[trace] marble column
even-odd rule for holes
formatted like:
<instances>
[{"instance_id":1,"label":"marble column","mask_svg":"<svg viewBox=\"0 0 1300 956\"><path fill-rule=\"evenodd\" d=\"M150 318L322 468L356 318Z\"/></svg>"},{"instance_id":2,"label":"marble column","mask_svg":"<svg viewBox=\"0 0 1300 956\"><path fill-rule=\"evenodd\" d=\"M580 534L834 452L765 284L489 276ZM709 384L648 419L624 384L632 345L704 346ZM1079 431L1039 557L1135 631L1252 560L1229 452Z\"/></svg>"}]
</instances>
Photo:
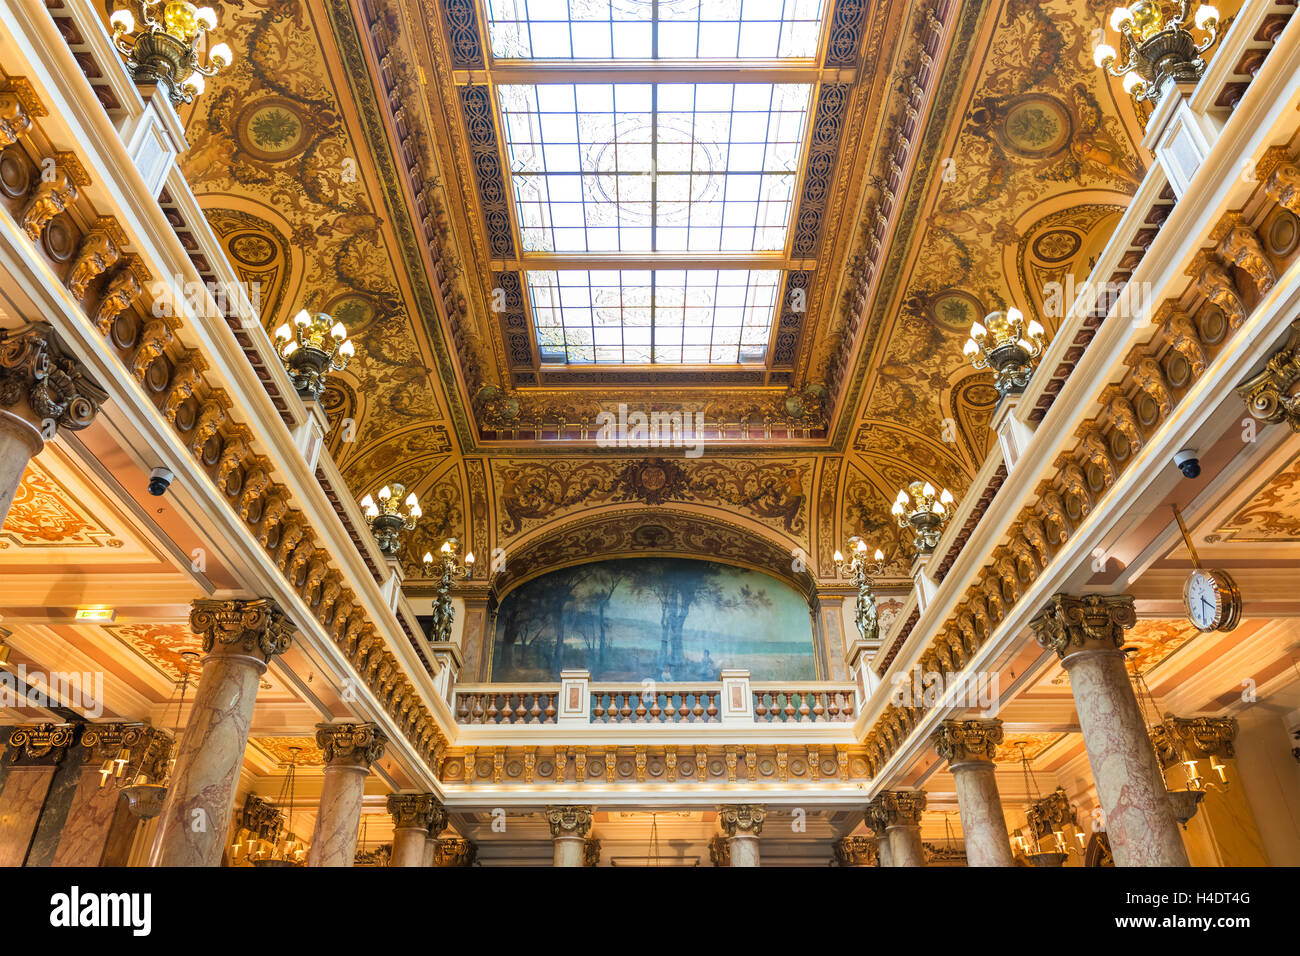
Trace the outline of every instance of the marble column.
<instances>
[{"instance_id":1,"label":"marble column","mask_svg":"<svg viewBox=\"0 0 1300 956\"><path fill-rule=\"evenodd\" d=\"M546 815L554 842L554 867L580 867L584 865L584 843L592 824L593 808L585 806L554 806L546 808Z\"/></svg>"},{"instance_id":2,"label":"marble column","mask_svg":"<svg viewBox=\"0 0 1300 956\"><path fill-rule=\"evenodd\" d=\"M867 815L869 823L878 834L883 833L887 839L888 849L888 862L881 865L897 866L925 866L925 857L920 835L920 817L926 805L926 797L924 791L882 791L868 804ZM881 840L879 846L883 859L886 842Z\"/></svg>"},{"instance_id":3,"label":"marble column","mask_svg":"<svg viewBox=\"0 0 1300 956\"><path fill-rule=\"evenodd\" d=\"M193 706L181 740L151 857L152 866L217 866L220 862L248 737L258 684L272 656L285 652L292 640L292 625L274 602L268 599L194 601L190 619L191 629L201 637L204 656Z\"/></svg>"},{"instance_id":4,"label":"marble column","mask_svg":"<svg viewBox=\"0 0 1300 956\"><path fill-rule=\"evenodd\" d=\"M727 805L719 808L719 821L728 839L729 849L729 865L733 867L760 867L759 837L766 814L765 807L758 805Z\"/></svg>"},{"instance_id":5,"label":"marble column","mask_svg":"<svg viewBox=\"0 0 1300 956\"><path fill-rule=\"evenodd\" d=\"M130 723L115 722L88 724L83 731L80 745L86 752L77 787L51 864L55 866L118 867L126 866L140 818L138 811L142 802L156 799L172 751L173 741L169 734L142 722Z\"/></svg>"},{"instance_id":6,"label":"marble column","mask_svg":"<svg viewBox=\"0 0 1300 956\"><path fill-rule=\"evenodd\" d=\"M877 854L876 841L864 836L846 836L835 842L833 846L835 857L839 865L843 867L872 867L876 865Z\"/></svg>"},{"instance_id":7,"label":"marble column","mask_svg":"<svg viewBox=\"0 0 1300 956\"><path fill-rule=\"evenodd\" d=\"M878 800L868 804L864 811L864 821L867 827L873 831L873 838L879 867L890 867L894 865L884 818Z\"/></svg>"},{"instance_id":8,"label":"marble column","mask_svg":"<svg viewBox=\"0 0 1300 956\"><path fill-rule=\"evenodd\" d=\"M34 323L18 329L0 330L0 524L5 520L29 460L41 451L45 440L54 436L59 428L75 431L86 427L94 420L101 404L109 398L106 392L90 378L84 367L63 345L53 327L47 323Z\"/></svg>"},{"instance_id":9,"label":"marble column","mask_svg":"<svg viewBox=\"0 0 1300 956\"><path fill-rule=\"evenodd\" d=\"M1132 596L1087 595L1080 597L1057 593L1030 623L1039 643L1057 652L1069 677L1080 726L1117 866L1189 866L1188 857L1169 803L1168 792L1120 651L1124 630L1136 624Z\"/></svg>"},{"instance_id":10,"label":"marble column","mask_svg":"<svg viewBox=\"0 0 1300 956\"><path fill-rule=\"evenodd\" d=\"M393 793L387 797L387 809L392 817L394 826L393 847L389 865L396 867L417 867L431 865L432 861L431 843L446 826L446 811L432 793Z\"/></svg>"},{"instance_id":11,"label":"marble column","mask_svg":"<svg viewBox=\"0 0 1300 956\"><path fill-rule=\"evenodd\" d=\"M466 867L474 865L478 847L470 841L459 838L445 838L431 841L434 847L434 865L438 867Z\"/></svg>"},{"instance_id":12,"label":"marble column","mask_svg":"<svg viewBox=\"0 0 1300 956\"><path fill-rule=\"evenodd\" d=\"M11 731L4 758L6 768L0 793L0 867L20 867L26 864L57 771L75 740L75 727L70 724L47 723L15 726Z\"/></svg>"},{"instance_id":13,"label":"marble column","mask_svg":"<svg viewBox=\"0 0 1300 956\"><path fill-rule=\"evenodd\" d=\"M967 863L973 867L1014 865L1009 836L995 778L993 759L997 746L1003 739L1002 722L997 719L944 720L933 739L938 754L947 761L955 782Z\"/></svg>"},{"instance_id":14,"label":"marble column","mask_svg":"<svg viewBox=\"0 0 1300 956\"><path fill-rule=\"evenodd\" d=\"M387 739L372 723L328 723L318 725L316 739L326 761L319 808L307 862L308 867L351 867L355 859L365 782L372 764L383 755ZM397 854L396 834L392 853Z\"/></svg>"}]
</instances>

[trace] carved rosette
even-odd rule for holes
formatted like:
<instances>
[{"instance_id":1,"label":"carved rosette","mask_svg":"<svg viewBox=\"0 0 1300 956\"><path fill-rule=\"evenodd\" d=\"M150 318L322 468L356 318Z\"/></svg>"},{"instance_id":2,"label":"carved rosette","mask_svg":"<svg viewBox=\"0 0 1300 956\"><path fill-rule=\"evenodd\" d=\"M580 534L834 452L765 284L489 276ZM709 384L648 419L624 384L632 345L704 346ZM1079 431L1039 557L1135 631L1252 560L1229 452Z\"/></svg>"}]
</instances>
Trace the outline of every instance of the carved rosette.
<instances>
[{"instance_id":1,"label":"carved rosette","mask_svg":"<svg viewBox=\"0 0 1300 956\"><path fill-rule=\"evenodd\" d=\"M1261 372L1240 384L1236 389L1252 416L1267 423L1286 422L1294 432L1300 432L1300 334L1300 318L1291 322L1287 343L1272 355Z\"/></svg>"},{"instance_id":2,"label":"carved rosette","mask_svg":"<svg viewBox=\"0 0 1300 956\"><path fill-rule=\"evenodd\" d=\"M1206 716L1186 718L1166 715L1161 723L1151 728L1152 739L1163 766L1167 769L1185 759L1201 760L1213 758L1221 760L1232 758L1236 754L1233 744L1238 728L1236 718Z\"/></svg>"},{"instance_id":3,"label":"carved rosette","mask_svg":"<svg viewBox=\"0 0 1300 956\"><path fill-rule=\"evenodd\" d=\"M867 805L865 813L868 824L876 833L883 833L888 827L907 826L919 826L921 815L926 806L926 795L924 791L883 791Z\"/></svg>"},{"instance_id":4,"label":"carved rosette","mask_svg":"<svg viewBox=\"0 0 1300 956\"><path fill-rule=\"evenodd\" d=\"M850 836L839 839L833 846L835 857L839 865L844 867L859 866L875 866L877 862L877 849L876 842L869 838L861 836Z\"/></svg>"},{"instance_id":5,"label":"carved rosette","mask_svg":"<svg viewBox=\"0 0 1300 956\"><path fill-rule=\"evenodd\" d=\"M998 746L1004 740L1002 721L997 719L971 719L967 720L947 720L942 722L934 736L933 741L939 756L948 761L951 767L955 768L965 763L977 761L991 764Z\"/></svg>"},{"instance_id":6,"label":"carved rosette","mask_svg":"<svg viewBox=\"0 0 1300 956\"><path fill-rule=\"evenodd\" d=\"M317 725L316 741L322 752L327 765L360 768L368 771L370 766L382 757L387 743L387 737L372 723L326 723Z\"/></svg>"},{"instance_id":7,"label":"carved rosette","mask_svg":"<svg viewBox=\"0 0 1300 956\"><path fill-rule=\"evenodd\" d=\"M388 795L386 807L393 820L394 829L422 829L435 834L445 829L447 817L445 809L432 793L393 793Z\"/></svg>"},{"instance_id":8,"label":"carved rosette","mask_svg":"<svg viewBox=\"0 0 1300 956\"><path fill-rule=\"evenodd\" d=\"M435 848L435 865L439 867L465 867L472 866L476 860L477 846L468 840L457 838L448 838L437 841Z\"/></svg>"},{"instance_id":9,"label":"carved rosette","mask_svg":"<svg viewBox=\"0 0 1300 956\"><path fill-rule=\"evenodd\" d=\"M1063 661L1074 654L1086 651L1108 651L1117 652L1123 642L1123 631L1136 625L1136 617L1132 595L1111 596L1095 594L1078 597L1057 593L1029 624L1041 647L1053 649Z\"/></svg>"},{"instance_id":10,"label":"carved rosette","mask_svg":"<svg viewBox=\"0 0 1300 956\"><path fill-rule=\"evenodd\" d=\"M201 637L203 651L210 654L215 647L225 647L260 657L267 663L274 655L285 653L292 641L293 625L275 602L269 599L239 600L213 600L201 599L193 602L190 618L191 629Z\"/></svg>"},{"instance_id":11,"label":"carved rosette","mask_svg":"<svg viewBox=\"0 0 1300 956\"><path fill-rule=\"evenodd\" d=\"M24 401L37 421L73 430L89 427L109 394L90 378L81 364L65 349L53 327L46 323L35 323L16 330L0 331L0 406L13 407ZM51 437L52 431L48 425L42 425L43 437Z\"/></svg>"},{"instance_id":12,"label":"carved rosette","mask_svg":"<svg viewBox=\"0 0 1300 956\"><path fill-rule=\"evenodd\" d=\"M143 775L148 783L155 783L165 776L174 743L171 734L145 723L128 723L117 722L89 724L83 730L80 743L88 752L87 763L101 763L106 760L119 758L125 749L133 779Z\"/></svg>"},{"instance_id":13,"label":"carved rosette","mask_svg":"<svg viewBox=\"0 0 1300 956\"><path fill-rule=\"evenodd\" d=\"M4 762L11 765L17 764L47 766L54 766L60 763L74 740L77 725L69 724L42 723L16 726L11 730Z\"/></svg>"},{"instance_id":14,"label":"carved rosette","mask_svg":"<svg viewBox=\"0 0 1300 956\"><path fill-rule=\"evenodd\" d=\"M719 808L719 822L724 832L728 837L743 836L757 836L761 833L766 814L765 806L744 804L746 805L726 805Z\"/></svg>"},{"instance_id":15,"label":"carved rosette","mask_svg":"<svg viewBox=\"0 0 1300 956\"><path fill-rule=\"evenodd\" d=\"M553 838L585 838L589 832L592 824L593 812L590 806L552 806L546 808L545 813Z\"/></svg>"}]
</instances>

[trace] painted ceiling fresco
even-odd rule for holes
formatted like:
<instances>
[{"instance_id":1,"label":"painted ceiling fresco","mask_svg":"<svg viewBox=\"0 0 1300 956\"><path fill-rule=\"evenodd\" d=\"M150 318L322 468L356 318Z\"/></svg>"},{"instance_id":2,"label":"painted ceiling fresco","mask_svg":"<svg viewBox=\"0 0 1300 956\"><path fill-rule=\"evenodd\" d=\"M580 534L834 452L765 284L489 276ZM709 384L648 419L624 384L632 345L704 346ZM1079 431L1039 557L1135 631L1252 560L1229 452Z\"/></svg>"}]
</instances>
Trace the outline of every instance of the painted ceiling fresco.
<instances>
[{"instance_id":1,"label":"painted ceiling fresco","mask_svg":"<svg viewBox=\"0 0 1300 956\"><path fill-rule=\"evenodd\" d=\"M483 132L467 99L483 62L482 6L427 0L247 0L220 4L220 30L238 56L183 116L191 146L182 166L232 263L256 291L269 330L304 306L326 311L347 324L358 354L326 393L330 450L357 498L396 480L419 494L425 516L401 556L409 579L423 576L418 557L452 533L479 552L524 545L560 525L607 513L631 524L658 515L711 515L788 554L809 556L816 576L833 577L830 555L851 534L864 534L886 551L891 576L904 579L913 553L887 511L899 487L918 477L964 496L992 440L988 425L996 397L989 374L971 370L960 350L971 320L1015 303L1054 330L1049 283L1081 282L1150 161L1138 148L1135 120L1091 65L1090 42L1107 11L1097 0L998 0L961 4L946 0L826 1L827 31L811 123L838 124L824 145L809 147L794 205L816 200L816 258L787 263L789 281L806 293L807 314L776 317L793 323L788 369L769 363L759 381L655 380L603 372L527 386L511 344L523 289L507 289L505 312L491 308L508 258L492 249L490 225L501 197L482 193ZM585 422L621 402L648 409L697 411L724 433L693 460L672 449L613 453L595 448ZM895 201L885 222L879 214L886 191Z\"/></svg>"}]
</instances>

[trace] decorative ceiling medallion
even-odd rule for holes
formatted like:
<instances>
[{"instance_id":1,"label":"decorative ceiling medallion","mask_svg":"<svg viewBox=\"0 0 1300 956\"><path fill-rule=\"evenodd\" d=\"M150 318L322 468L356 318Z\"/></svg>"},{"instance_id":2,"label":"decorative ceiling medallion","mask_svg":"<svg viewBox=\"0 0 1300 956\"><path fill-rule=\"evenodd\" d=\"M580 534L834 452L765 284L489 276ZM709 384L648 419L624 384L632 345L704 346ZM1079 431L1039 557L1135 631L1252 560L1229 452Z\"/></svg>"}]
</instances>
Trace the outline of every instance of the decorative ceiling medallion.
<instances>
[{"instance_id":1,"label":"decorative ceiling medallion","mask_svg":"<svg viewBox=\"0 0 1300 956\"><path fill-rule=\"evenodd\" d=\"M1030 93L1003 101L990 100L972 113L972 122L991 121L994 135L1005 148L1028 158L1046 158L1061 152L1069 144L1073 130L1072 118L1066 106L1054 97L1045 94Z\"/></svg>"},{"instance_id":2,"label":"decorative ceiling medallion","mask_svg":"<svg viewBox=\"0 0 1300 956\"><path fill-rule=\"evenodd\" d=\"M1034 241L1033 248L1034 255L1043 262L1052 263L1062 262L1074 256L1080 248L1082 243L1081 237L1073 231L1061 229L1053 229L1043 233Z\"/></svg>"},{"instance_id":3,"label":"decorative ceiling medallion","mask_svg":"<svg viewBox=\"0 0 1300 956\"><path fill-rule=\"evenodd\" d=\"M227 246L232 255L239 263L254 267L266 266L273 261L277 254L277 250L270 240L260 234L251 232L243 232L227 238Z\"/></svg>"},{"instance_id":4,"label":"decorative ceiling medallion","mask_svg":"<svg viewBox=\"0 0 1300 956\"><path fill-rule=\"evenodd\" d=\"M181 655L185 652L201 652L201 640L185 624L177 623L157 624L125 624L109 626L104 628L173 681L179 680L189 667Z\"/></svg>"},{"instance_id":5,"label":"decorative ceiling medallion","mask_svg":"<svg viewBox=\"0 0 1300 956\"><path fill-rule=\"evenodd\" d=\"M292 763L299 767L308 766L323 766L325 762L323 754L313 736L256 736L250 738L250 742L265 753L276 763L281 765ZM296 755L290 750L297 750Z\"/></svg>"},{"instance_id":6,"label":"decorative ceiling medallion","mask_svg":"<svg viewBox=\"0 0 1300 956\"><path fill-rule=\"evenodd\" d=\"M940 325L955 332L967 335L973 322L983 319L985 311L976 298L967 292L956 290L948 290L935 296L929 303L928 313Z\"/></svg>"},{"instance_id":7,"label":"decorative ceiling medallion","mask_svg":"<svg viewBox=\"0 0 1300 956\"><path fill-rule=\"evenodd\" d=\"M284 97L268 97L252 102L240 112L236 122L236 133L241 147L255 158L270 162L281 162L292 158L304 149L308 141L308 121L297 104Z\"/></svg>"}]
</instances>

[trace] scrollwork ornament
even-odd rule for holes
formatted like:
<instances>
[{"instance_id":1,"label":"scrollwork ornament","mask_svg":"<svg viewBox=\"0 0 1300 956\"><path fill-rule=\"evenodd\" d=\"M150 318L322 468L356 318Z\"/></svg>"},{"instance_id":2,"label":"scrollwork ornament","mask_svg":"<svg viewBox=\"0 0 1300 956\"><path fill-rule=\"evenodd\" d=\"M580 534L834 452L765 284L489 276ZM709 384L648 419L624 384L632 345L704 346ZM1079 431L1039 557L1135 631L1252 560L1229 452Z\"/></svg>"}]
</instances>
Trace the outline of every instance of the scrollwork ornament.
<instances>
[{"instance_id":1,"label":"scrollwork ornament","mask_svg":"<svg viewBox=\"0 0 1300 956\"><path fill-rule=\"evenodd\" d=\"M1064 660L1074 653L1084 650L1111 650L1117 652L1123 642L1123 631L1133 627L1137 621L1132 595L1113 596L1094 594L1077 597L1065 594L1056 594L1030 623L1039 645L1054 651Z\"/></svg>"},{"instance_id":2,"label":"scrollwork ornament","mask_svg":"<svg viewBox=\"0 0 1300 956\"><path fill-rule=\"evenodd\" d=\"M549 806L545 811L548 824L553 838L568 837L587 837L592 823L592 808L585 806Z\"/></svg>"},{"instance_id":3,"label":"scrollwork ornament","mask_svg":"<svg viewBox=\"0 0 1300 956\"><path fill-rule=\"evenodd\" d=\"M974 761L991 762L1004 737L1001 720L972 719L968 720L948 720L941 723L934 737L934 742L938 755L953 765Z\"/></svg>"},{"instance_id":4,"label":"scrollwork ornament","mask_svg":"<svg viewBox=\"0 0 1300 956\"><path fill-rule=\"evenodd\" d=\"M218 646L234 648L247 654L260 656L267 663L274 655L285 653L292 641L293 625L275 602L268 599L249 600L198 600L193 603L190 618L191 629L201 637L203 652L210 653Z\"/></svg>"},{"instance_id":5,"label":"scrollwork ornament","mask_svg":"<svg viewBox=\"0 0 1300 956\"><path fill-rule=\"evenodd\" d=\"M1246 404L1250 414L1255 418L1266 423L1286 422L1293 432L1300 432L1300 318L1291 321L1290 334L1285 345L1273 354L1259 373L1238 385L1236 391Z\"/></svg>"},{"instance_id":6,"label":"scrollwork ornament","mask_svg":"<svg viewBox=\"0 0 1300 956\"><path fill-rule=\"evenodd\" d=\"M718 816L721 827L728 837L733 837L739 834L757 836L761 833L767 810L762 805L742 804L744 805L726 805L719 808Z\"/></svg>"},{"instance_id":7,"label":"scrollwork ornament","mask_svg":"<svg viewBox=\"0 0 1300 956\"><path fill-rule=\"evenodd\" d=\"M35 417L45 423L75 431L89 427L109 394L91 379L81 364L62 345L53 327L45 323L36 323L17 330L0 331L0 404L11 408L24 399ZM47 428L42 428L45 437L51 437Z\"/></svg>"},{"instance_id":8,"label":"scrollwork ornament","mask_svg":"<svg viewBox=\"0 0 1300 956\"><path fill-rule=\"evenodd\" d=\"M327 723L317 725L316 740L327 764L368 768L383 756L388 738L372 723Z\"/></svg>"}]
</instances>

